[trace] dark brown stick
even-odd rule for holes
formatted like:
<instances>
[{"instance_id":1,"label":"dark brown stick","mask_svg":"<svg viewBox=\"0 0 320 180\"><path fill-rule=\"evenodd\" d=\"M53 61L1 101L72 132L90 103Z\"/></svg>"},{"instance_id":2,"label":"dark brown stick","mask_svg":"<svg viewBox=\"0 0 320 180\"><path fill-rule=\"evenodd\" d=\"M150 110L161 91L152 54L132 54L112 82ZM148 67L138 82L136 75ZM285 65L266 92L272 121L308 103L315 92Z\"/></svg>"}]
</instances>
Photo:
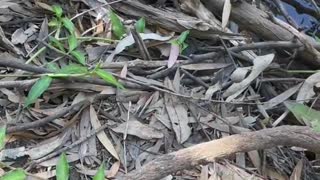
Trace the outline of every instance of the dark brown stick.
<instances>
[{"instance_id":1,"label":"dark brown stick","mask_svg":"<svg viewBox=\"0 0 320 180\"><path fill-rule=\"evenodd\" d=\"M228 156L238 152L246 152L254 150L265 149L280 146L297 146L308 149L314 152L320 152L320 134L315 132L308 127L298 126L283 126L275 128L267 129L230 136L224 138L200 144L165 155L161 156L146 164L140 169L131 172L125 176L120 177L119 179L134 180L153 180L160 179L175 172L201 164L205 164Z\"/></svg>"},{"instance_id":2,"label":"dark brown stick","mask_svg":"<svg viewBox=\"0 0 320 180\"><path fill-rule=\"evenodd\" d=\"M89 101L84 100L76 104L70 106L51 116L49 116L40 120L39 120L32 122L20 124L13 126L7 128L7 133L11 133L26 130L32 128L36 128L44 125L50 122L67 114L68 113L72 113L79 110L79 108L83 105Z\"/></svg>"}]
</instances>

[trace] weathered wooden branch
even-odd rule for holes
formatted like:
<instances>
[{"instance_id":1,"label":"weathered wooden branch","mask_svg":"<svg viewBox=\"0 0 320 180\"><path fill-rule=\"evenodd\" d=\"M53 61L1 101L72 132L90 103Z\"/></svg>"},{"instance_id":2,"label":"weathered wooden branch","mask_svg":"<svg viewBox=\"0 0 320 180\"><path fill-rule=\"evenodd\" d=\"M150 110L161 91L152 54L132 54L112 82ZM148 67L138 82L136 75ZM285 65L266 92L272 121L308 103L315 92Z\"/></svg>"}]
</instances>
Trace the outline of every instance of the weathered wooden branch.
<instances>
[{"instance_id":1,"label":"weathered wooden branch","mask_svg":"<svg viewBox=\"0 0 320 180\"><path fill-rule=\"evenodd\" d=\"M126 175L118 178L120 179L133 180L153 180L160 179L175 172L201 164L206 164L213 161L230 156L231 155L238 152L246 152L254 150L265 149L280 146L296 146L304 148L314 152L320 152L320 133L316 133L308 127L298 126L281 126L281 127L266 129L258 131L228 136L220 139L200 144L161 156L146 164L140 169L131 172Z\"/></svg>"}]
</instances>

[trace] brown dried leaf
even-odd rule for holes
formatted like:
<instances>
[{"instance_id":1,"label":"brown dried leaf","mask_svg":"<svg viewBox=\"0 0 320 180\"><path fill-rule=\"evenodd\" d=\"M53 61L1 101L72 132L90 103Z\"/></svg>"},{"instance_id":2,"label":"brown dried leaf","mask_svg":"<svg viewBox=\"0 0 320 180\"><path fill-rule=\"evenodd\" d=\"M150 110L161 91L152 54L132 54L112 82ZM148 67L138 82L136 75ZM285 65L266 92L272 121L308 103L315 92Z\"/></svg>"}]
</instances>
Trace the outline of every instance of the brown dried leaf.
<instances>
[{"instance_id":1,"label":"brown dried leaf","mask_svg":"<svg viewBox=\"0 0 320 180\"><path fill-rule=\"evenodd\" d=\"M142 139L148 140L152 139L156 139L163 138L163 133L147 125L141 123L141 122L134 120L130 120L127 122L125 122L121 124L117 127L116 128L112 128L112 130L118 133L122 133L122 134L126 133L129 135L137 136L138 137Z\"/></svg>"},{"instance_id":2,"label":"brown dried leaf","mask_svg":"<svg viewBox=\"0 0 320 180\"><path fill-rule=\"evenodd\" d=\"M104 131L101 131L101 132L97 134L97 136L99 140L110 154L118 160L119 160L119 158L118 154L113 145L109 139ZM96 130L97 129L100 127L101 127L101 125L98 119L96 112L91 104L90 109L90 119L92 127Z\"/></svg>"},{"instance_id":3,"label":"brown dried leaf","mask_svg":"<svg viewBox=\"0 0 320 180\"><path fill-rule=\"evenodd\" d=\"M191 129L188 125L189 122L188 113L184 105L180 103L176 97L168 94L166 93L164 96L166 109L169 115L173 129L175 133L177 141L182 144L184 142L188 139L191 134ZM172 85L169 79L167 77L165 81L167 87L172 87Z\"/></svg>"}]
</instances>

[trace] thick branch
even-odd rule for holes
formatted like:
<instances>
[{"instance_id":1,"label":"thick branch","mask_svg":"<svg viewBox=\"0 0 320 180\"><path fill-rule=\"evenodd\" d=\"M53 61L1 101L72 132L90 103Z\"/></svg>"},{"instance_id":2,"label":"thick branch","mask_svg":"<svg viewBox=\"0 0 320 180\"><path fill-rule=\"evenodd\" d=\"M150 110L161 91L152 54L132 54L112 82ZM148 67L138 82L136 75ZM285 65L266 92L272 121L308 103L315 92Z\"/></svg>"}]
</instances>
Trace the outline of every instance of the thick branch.
<instances>
[{"instance_id":1,"label":"thick branch","mask_svg":"<svg viewBox=\"0 0 320 180\"><path fill-rule=\"evenodd\" d=\"M224 138L200 144L165 155L161 156L150 162L144 165L141 169L131 172L125 176L119 179L134 180L144 180L159 179L175 172L201 164L205 164L228 156L238 152L246 152L254 150L271 148L278 146L297 146L308 149L315 152L320 152L320 134L313 131L309 127L295 126L283 126L275 128L267 129L230 136Z\"/></svg>"}]
</instances>

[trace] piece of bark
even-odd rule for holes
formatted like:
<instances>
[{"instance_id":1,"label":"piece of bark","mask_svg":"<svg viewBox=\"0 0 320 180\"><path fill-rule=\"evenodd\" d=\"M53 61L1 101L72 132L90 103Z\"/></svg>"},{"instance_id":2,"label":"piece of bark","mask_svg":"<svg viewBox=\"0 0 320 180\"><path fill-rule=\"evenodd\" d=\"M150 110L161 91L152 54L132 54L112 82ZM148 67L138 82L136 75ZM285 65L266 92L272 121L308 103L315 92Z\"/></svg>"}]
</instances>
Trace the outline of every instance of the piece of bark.
<instances>
[{"instance_id":1,"label":"piece of bark","mask_svg":"<svg viewBox=\"0 0 320 180\"><path fill-rule=\"evenodd\" d=\"M151 180L160 179L175 172L201 164L206 164L229 156L239 152L248 152L254 150L272 148L278 146L296 146L304 148L314 152L320 152L320 134L305 126L283 126L275 128L265 129L258 131L229 136L216 140L200 144L161 156L150 162L144 165L141 169L133 171L124 176L117 178L119 179L134 180Z\"/></svg>"},{"instance_id":2,"label":"piece of bark","mask_svg":"<svg viewBox=\"0 0 320 180\"><path fill-rule=\"evenodd\" d=\"M293 40L294 36L291 32L281 26L277 24L272 21L267 13L244 1L233 3L231 14L231 19L235 22L241 27L255 33L256 34L263 39L268 40L280 40L284 41ZM221 15L223 10L224 0L201 0L208 9L212 12L217 15ZM300 61L305 61L309 64L313 65L320 66L320 59L315 57L315 55L309 52L305 51L300 51L298 57ZM309 42L310 44L314 44L310 39Z\"/></svg>"},{"instance_id":3,"label":"piece of bark","mask_svg":"<svg viewBox=\"0 0 320 180\"><path fill-rule=\"evenodd\" d=\"M221 31L221 29L218 25L210 24L199 19L180 12L170 10L154 8L153 6L143 4L138 1L134 0L125 0L127 1L122 1L111 5L114 9L123 13L127 15L139 18L141 17L145 17L147 23L152 25L156 25L168 30L176 32L181 32L185 31L189 29L190 31L190 35L198 38L211 39L216 39L220 35L225 35L230 37L230 38L234 36L234 34L226 33ZM107 0L108 2L112 2L112 0Z\"/></svg>"}]
</instances>

